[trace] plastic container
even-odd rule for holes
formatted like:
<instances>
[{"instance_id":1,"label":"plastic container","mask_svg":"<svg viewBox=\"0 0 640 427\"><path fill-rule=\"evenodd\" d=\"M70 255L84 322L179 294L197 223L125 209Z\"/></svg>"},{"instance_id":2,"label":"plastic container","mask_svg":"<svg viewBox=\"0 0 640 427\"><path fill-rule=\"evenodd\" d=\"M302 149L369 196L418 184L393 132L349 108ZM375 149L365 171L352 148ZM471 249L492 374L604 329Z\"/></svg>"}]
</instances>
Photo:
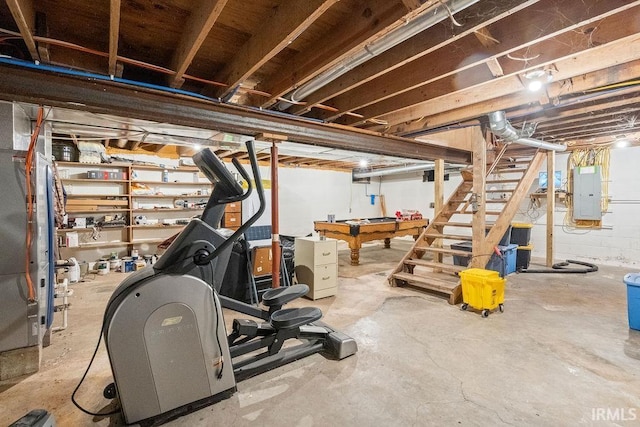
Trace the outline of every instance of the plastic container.
<instances>
[{"instance_id":1,"label":"plastic container","mask_svg":"<svg viewBox=\"0 0 640 427\"><path fill-rule=\"evenodd\" d=\"M511 230L510 243L515 244L519 246L526 246L530 244L531 230L534 224L528 223L512 223L511 225L512 229Z\"/></svg>"},{"instance_id":2,"label":"plastic container","mask_svg":"<svg viewBox=\"0 0 640 427\"><path fill-rule=\"evenodd\" d=\"M498 272L503 275L507 275L516 272L517 248L517 244L509 244L511 245L497 246L502 254L502 258L494 254L490 259L486 267L488 270L492 270Z\"/></svg>"},{"instance_id":3,"label":"plastic container","mask_svg":"<svg viewBox=\"0 0 640 427\"><path fill-rule=\"evenodd\" d=\"M483 317L487 317L490 311L498 308L503 312L504 295L504 291L506 280L500 277L496 271L473 268L458 273L461 279L463 302L462 309L466 310L469 306L477 310L482 310Z\"/></svg>"},{"instance_id":4,"label":"plastic container","mask_svg":"<svg viewBox=\"0 0 640 427\"><path fill-rule=\"evenodd\" d=\"M509 225L507 229L498 244L498 245L503 246L510 244L512 229L511 225ZM487 229L485 234L488 234L490 230L493 226L493 224L487 224L486 227Z\"/></svg>"},{"instance_id":5,"label":"plastic container","mask_svg":"<svg viewBox=\"0 0 640 427\"><path fill-rule=\"evenodd\" d=\"M633 330L640 330L640 273L629 273L624 276L624 281L627 286L628 318L629 326Z\"/></svg>"},{"instance_id":6,"label":"plastic container","mask_svg":"<svg viewBox=\"0 0 640 427\"><path fill-rule=\"evenodd\" d=\"M521 271L521 270L529 268L531 257L531 253L534 245L528 245L526 246L518 246L516 256L516 271Z\"/></svg>"},{"instance_id":7,"label":"plastic container","mask_svg":"<svg viewBox=\"0 0 640 427\"><path fill-rule=\"evenodd\" d=\"M516 259L517 245L513 244L508 245L499 245L498 247L503 256L504 260L494 253L487 264L486 268L500 273L506 275L510 274L516 271ZM472 242L458 242L460 243L451 244L451 249L472 252ZM471 256L454 255L453 257L454 265L463 266L468 266Z\"/></svg>"}]
</instances>

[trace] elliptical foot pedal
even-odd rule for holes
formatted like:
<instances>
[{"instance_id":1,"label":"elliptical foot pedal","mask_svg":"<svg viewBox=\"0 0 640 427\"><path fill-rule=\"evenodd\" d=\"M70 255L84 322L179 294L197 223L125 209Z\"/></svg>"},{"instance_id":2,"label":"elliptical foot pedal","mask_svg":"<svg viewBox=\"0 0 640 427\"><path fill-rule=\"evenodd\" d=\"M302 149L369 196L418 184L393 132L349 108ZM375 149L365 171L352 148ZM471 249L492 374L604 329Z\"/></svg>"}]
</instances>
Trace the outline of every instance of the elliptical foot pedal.
<instances>
[{"instance_id":1,"label":"elliptical foot pedal","mask_svg":"<svg viewBox=\"0 0 640 427\"><path fill-rule=\"evenodd\" d=\"M303 307L301 308L291 308L278 310L271 315L270 322L273 327L277 330L284 329L290 329L302 326L318 320L322 318L322 313L320 309L313 307Z\"/></svg>"},{"instance_id":2,"label":"elliptical foot pedal","mask_svg":"<svg viewBox=\"0 0 640 427\"><path fill-rule=\"evenodd\" d=\"M274 288L266 290L262 297L262 302L266 307L281 306L302 296L306 295L309 291L309 287L304 284L298 284L287 287Z\"/></svg>"}]
</instances>

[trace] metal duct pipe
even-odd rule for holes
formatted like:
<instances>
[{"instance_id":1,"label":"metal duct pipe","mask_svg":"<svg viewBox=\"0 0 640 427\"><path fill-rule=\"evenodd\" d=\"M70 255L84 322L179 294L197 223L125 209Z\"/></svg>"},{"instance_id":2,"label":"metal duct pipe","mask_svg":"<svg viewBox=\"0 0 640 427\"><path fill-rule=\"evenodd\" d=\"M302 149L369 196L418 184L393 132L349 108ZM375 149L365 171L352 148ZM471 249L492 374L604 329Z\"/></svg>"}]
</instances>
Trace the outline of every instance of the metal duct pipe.
<instances>
[{"instance_id":1,"label":"metal duct pipe","mask_svg":"<svg viewBox=\"0 0 640 427\"><path fill-rule=\"evenodd\" d=\"M357 179L371 177L387 176L388 175L404 173L418 171L425 171L434 169L434 165L424 164L417 164L413 165L405 166L379 169L366 172L353 172L353 178Z\"/></svg>"},{"instance_id":2,"label":"metal duct pipe","mask_svg":"<svg viewBox=\"0 0 640 427\"><path fill-rule=\"evenodd\" d=\"M363 50L344 60L328 70L318 75L292 92L286 97L295 102L305 98L322 87L354 68L440 22L480 1L478 0L450 0L441 2L437 7L418 16L406 24L390 32L385 36L365 46ZM276 107L281 110L289 108L292 104L284 102L279 102Z\"/></svg>"},{"instance_id":3,"label":"metal duct pipe","mask_svg":"<svg viewBox=\"0 0 640 427\"><path fill-rule=\"evenodd\" d=\"M566 151L566 146L558 144L550 143L535 139L522 136L508 121L504 111L496 111L489 114L490 129L492 133L506 141L516 143L523 145L555 151Z\"/></svg>"}]
</instances>

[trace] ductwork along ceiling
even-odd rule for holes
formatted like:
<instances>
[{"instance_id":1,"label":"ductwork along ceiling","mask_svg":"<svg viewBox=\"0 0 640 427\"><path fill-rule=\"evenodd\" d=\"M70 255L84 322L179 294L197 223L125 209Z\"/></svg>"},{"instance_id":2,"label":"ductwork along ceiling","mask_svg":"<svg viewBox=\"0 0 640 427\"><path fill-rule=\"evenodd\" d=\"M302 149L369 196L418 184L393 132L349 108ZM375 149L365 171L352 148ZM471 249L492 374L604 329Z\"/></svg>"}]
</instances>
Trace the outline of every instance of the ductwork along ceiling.
<instances>
[{"instance_id":1,"label":"ductwork along ceiling","mask_svg":"<svg viewBox=\"0 0 640 427\"><path fill-rule=\"evenodd\" d=\"M291 119L291 126L334 124L346 127L327 127L331 132L353 130L361 141L360 151L367 151L367 137L376 142L368 146L382 159L377 166L399 166L396 146L408 148L398 158L433 159L440 151L425 155L419 143L411 150L413 139L450 129L490 125L490 114L504 112L505 129L534 129L526 138L545 148L571 148L625 141L636 146L640 133L637 115L640 99L640 0L314 0L194 1L176 0L89 2L81 0L47 0L33 3L33 15L18 1L0 2L0 75L9 76L30 64L44 76L65 74L71 69L80 85L88 85L94 79L105 78L104 97L110 96L109 83L137 91L160 91L178 101L185 98L227 106L241 120L248 112L266 112L279 119ZM35 94L6 84L1 99L36 100L58 99L58 105L97 112L101 97L65 106L63 91ZM234 151L220 142L234 142L233 132L217 127L202 139L217 143L219 151ZM300 133L290 136L289 141L332 146L329 140L300 140ZM166 141L166 132L148 132L147 143ZM194 143L201 136L173 134L177 143ZM71 125L59 123L60 134L72 133ZM63 70L37 68L60 65ZM387 147L383 138L396 137ZM332 160L340 161L340 151Z\"/></svg>"}]
</instances>

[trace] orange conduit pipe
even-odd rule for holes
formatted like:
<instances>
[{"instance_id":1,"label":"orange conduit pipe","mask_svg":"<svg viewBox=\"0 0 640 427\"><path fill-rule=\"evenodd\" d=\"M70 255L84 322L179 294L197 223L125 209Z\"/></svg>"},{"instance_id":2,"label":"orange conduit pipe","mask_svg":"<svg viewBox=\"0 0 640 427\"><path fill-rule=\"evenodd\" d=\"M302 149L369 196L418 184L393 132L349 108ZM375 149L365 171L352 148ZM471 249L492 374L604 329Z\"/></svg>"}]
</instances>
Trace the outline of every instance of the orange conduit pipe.
<instances>
[{"instance_id":1,"label":"orange conduit pipe","mask_svg":"<svg viewBox=\"0 0 640 427\"><path fill-rule=\"evenodd\" d=\"M26 155L25 166L25 182L27 198L27 214L26 245L25 268L25 273L28 292L28 298L29 302L36 302L36 296L35 287L30 273L31 263L31 249L33 241L33 221L34 207L32 177L32 172L35 156L37 140L43 122L44 114L44 110L41 105L38 109L37 118L34 130L31 136L29 147Z\"/></svg>"}]
</instances>

